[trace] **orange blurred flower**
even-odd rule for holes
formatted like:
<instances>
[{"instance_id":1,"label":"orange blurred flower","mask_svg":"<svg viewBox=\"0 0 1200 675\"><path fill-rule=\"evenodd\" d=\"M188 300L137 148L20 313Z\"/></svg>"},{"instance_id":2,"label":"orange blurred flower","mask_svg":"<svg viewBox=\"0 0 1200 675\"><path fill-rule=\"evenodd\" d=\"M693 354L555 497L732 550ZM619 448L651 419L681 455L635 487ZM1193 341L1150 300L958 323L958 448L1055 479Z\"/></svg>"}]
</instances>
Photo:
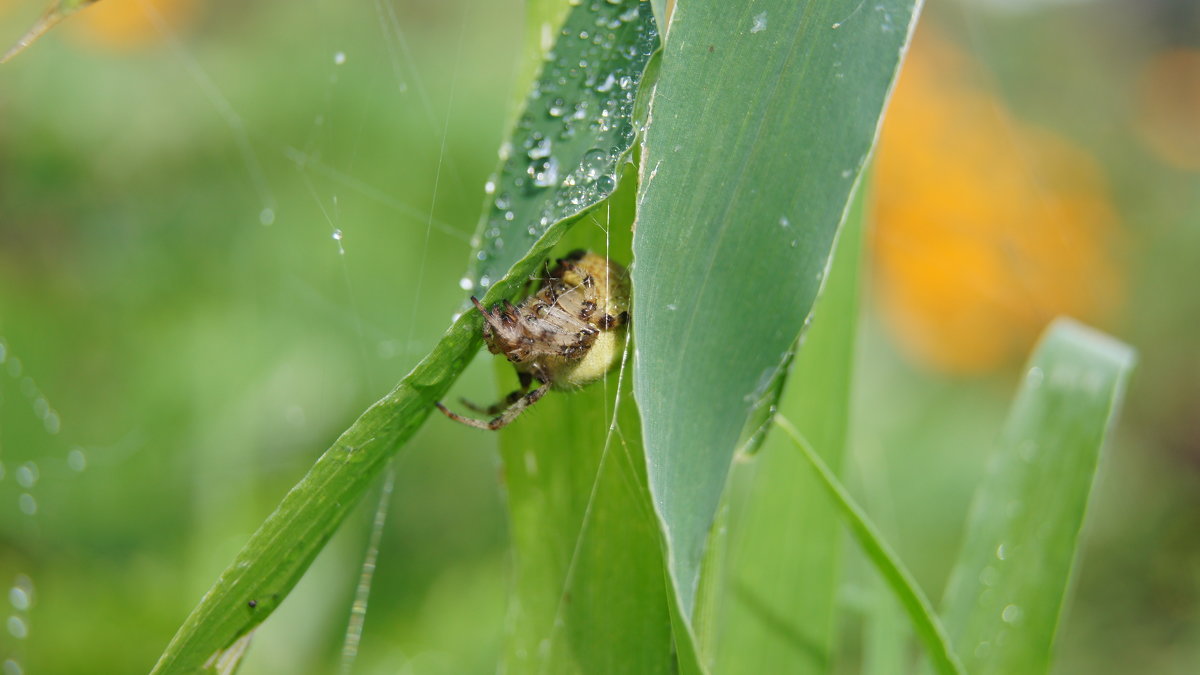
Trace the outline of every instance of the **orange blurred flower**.
<instances>
[{"instance_id":1,"label":"orange blurred flower","mask_svg":"<svg viewBox=\"0 0 1200 675\"><path fill-rule=\"evenodd\" d=\"M101 0L75 14L64 24L71 34L89 43L111 49L137 48L160 40L159 22L174 29L192 20L195 9L195 0Z\"/></svg>"},{"instance_id":2,"label":"orange blurred flower","mask_svg":"<svg viewBox=\"0 0 1200 675\"><path fill-rule=\"evenodd\" d=\"M1008 114L1002 103L975 85L974 67L967 56L925 28L915 40L886 117L877 158L872 210L875 283L884 321L906 354L935 369L960 373L985 372L1024 358L1043 326L1056 315L1067 314L1088 322L1099 322L1119 304L1121 280L1110 254L1119 226L1095 161L1085 152L1052 133L1021 124Z\"/></svg>"}]
</instances>

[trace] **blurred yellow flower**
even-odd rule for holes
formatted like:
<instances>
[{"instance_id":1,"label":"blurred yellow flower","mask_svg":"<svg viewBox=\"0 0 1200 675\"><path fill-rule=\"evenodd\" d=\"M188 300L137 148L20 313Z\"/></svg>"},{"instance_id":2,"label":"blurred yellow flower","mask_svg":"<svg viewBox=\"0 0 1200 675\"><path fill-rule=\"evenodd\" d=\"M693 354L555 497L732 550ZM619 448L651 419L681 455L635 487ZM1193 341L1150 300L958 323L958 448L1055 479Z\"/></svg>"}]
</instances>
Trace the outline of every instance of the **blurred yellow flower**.
<instances>
[{"instance_id":1,"label":"blurred yellow flower","mask_svg":"<svg viewBox=\"0 0 1200 675\"><path fill-rule=\"evenodd\" d=\"M71 34L88 43L110 49L136 48L161 40L161 35L158 26L159 22L174 29L187 22L194 16L195 0L102 0L72 16L65 25Z\"/></svg>"},{"instance_id":2,"label":"blurred yellow flower","mask_svg":"<svg viewBox=\"0 0 1200 675\"><path fill-rule=\"evenodd\" d=\"M978 86L974 66L966 55L924 28L915 39L887 114L878 151L872 209L872 242L876 294L887 327L905 353L926 366L956 374L986 372L1024 358L1041 329L1056 315L1067 314L1088 322L1100 322L1119 304L1121 282L1110 253L1119 227L1096 162L1089 155L1062 138L1015 121L1000 102Z\"/></svg>"}]
</instances>

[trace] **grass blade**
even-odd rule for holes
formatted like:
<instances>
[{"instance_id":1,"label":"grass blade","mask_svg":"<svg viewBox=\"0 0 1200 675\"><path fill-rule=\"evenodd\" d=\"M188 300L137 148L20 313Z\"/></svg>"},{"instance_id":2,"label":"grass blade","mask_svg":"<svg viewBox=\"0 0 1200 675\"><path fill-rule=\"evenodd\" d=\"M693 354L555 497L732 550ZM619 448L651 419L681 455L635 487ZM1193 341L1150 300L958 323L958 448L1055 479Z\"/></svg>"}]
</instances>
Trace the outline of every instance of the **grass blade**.
<instances>
[{"instance_id":1,"label":"grass blade","mask_svg":"<svg viewBox=\"0 0 1200 675\"><path fill-rule=\"evenodd\" d=\"M6 51L0 58L0 64L3 64L21 53L67 17L100 0L55 0L17 42Z\"/></svg>"},{"instance_id":2,"label":"grass blade","mask_svg":"<svg viewBox=\"0 0 1200 675\"><path fill-rule=\"evenodd\" d=\"M914 628L936 670L944 675L965 673L962 663L952 650L949 640L929 601L894 551L890 548L877 529L813 448L785 417L776 417L776 424L785 431L816 471L828 495L846 519L855 538L907 612Z\"/></svg>"},{"instance_id":3,"label":"grass blade","mask_svg":"<svg viewBox=\"0 0 1200 675\"><path fill-rule=\"evenodd\" d=\"M883 0L866 7L857 0L797 3L792 0L755 0L734 6L714 0L699 0L676 7L652 99L643 152L633 277L636 296L633 325L638 348L634 387L642 417L654 503L666 538L671 578L684 616L691 618L706 539L724 487L735 445L753 404L768 387L810 313L854 184L868 155L914 18L913 0Z\"/></svg>"},{"instance_id":4,"label":"grass blade","mask_svg":"<svg viewBox=\"0 0 1200 675\"><path fill-rule=\"evenodd\" d=\"M1129 347L1070 320L1058 320L1049 328L1036 350L1000 438L999 449L983 485L978 490L967 524L965 541L947 589L943 613L970 671L981 673L1041 673L1050 670L1052 645L1071 575L1079 535L1105 435L1116 413L1135 356Z\"/></svg>"}]
</instances>

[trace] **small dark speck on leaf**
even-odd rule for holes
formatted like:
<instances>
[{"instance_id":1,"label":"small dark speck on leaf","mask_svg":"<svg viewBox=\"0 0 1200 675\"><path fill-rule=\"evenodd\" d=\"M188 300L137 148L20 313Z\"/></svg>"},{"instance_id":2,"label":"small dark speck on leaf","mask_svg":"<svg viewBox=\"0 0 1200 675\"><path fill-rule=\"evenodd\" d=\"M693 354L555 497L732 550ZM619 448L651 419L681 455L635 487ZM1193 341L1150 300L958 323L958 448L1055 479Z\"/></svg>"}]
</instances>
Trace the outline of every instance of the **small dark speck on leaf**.
<instances>
[{"instance_id":1,"label":"small dark speck on leaf","mask_svg":"<svg viewBox=\"0 0 1200 675\"><path fill-rule=\"evenodd\" d=\"M707 49L707 50L709 53L713 53L714 51L714 47L713 45L709 45Z\"/></svg>"},{"instance_id":2,"label":"small dark speck on leaf","mask_svg":"<svg viewBox=\"0 0 1200 675\"><path fill-rule=\"evenodd\" d=\"M252 599L248 601L248 605L251 609L256 608L258 604L257 601Z\"/></svg>"}]
</instances>

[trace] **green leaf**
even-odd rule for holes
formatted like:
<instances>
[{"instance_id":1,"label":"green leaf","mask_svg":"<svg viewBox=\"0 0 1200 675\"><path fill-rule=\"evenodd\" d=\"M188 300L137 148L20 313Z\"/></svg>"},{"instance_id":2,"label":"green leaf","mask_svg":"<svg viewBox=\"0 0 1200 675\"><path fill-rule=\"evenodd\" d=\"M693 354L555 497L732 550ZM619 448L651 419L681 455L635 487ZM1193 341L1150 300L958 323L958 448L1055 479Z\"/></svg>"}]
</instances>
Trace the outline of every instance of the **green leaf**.
<instances>
[{"instance_id":1,"label":"green leaf","mask_svg":"<svg viewBox=\"0 0 1200 675\"><path fill-rule=\"evenodd\" d=\"M84 8L100 0L55 0L39 18L13 46L0 57L0 64L7 62L30 46L67 17Z\"/></svg>"},{"instance_id":2,"label":"green leaf","mask_svg":"<svg viewBox=\"0 0 1200 675\"><path fill-rule=\"evenodd\" d=\"M648 2L636 0L581 3L571 9L532 89L509 143L501 148L501 172L487 182L491 199L476 236L472 275L473 289L486 289L530 249L556 222L578 216L613 193L617 184L618 165L629 151L636 136L633 114L642 75L651 55L659 48L658 36Z\"/></svg>"},{"instance_id":3,"label":"green leaf","mask_svg":"<svg viewBox=\"0 0 1200 675\"><path fill-rule=\"evenodd\" d=\"M179 629L155 667L154 673L190 673L215 668L220 663L236 663L248 633L279 605L395 452L412 436L479 349L482 318L477 312L464 312L433 349L389 394L368 409L312 467L256 532ZM537 129L566 133L563 121L548 111L546 96L550 91L574 111L581 103L589 115L578 121L571 139L550 146L551 158L563 169L560 186L530 186L527 161L506 161L495 184L512 188L508 210L491 209L484 217L483 230L487 237L477 258L481 275L489 275L485 304L516 296L571 224L615 190L617 168L630 147L633 106L644 65L657 44L648 6L635 0L573 7L555 48L558 58L589 58L593 66L576 70L547 66L534 86L510 144L521 148ZM603 162L585 150L606 143ZM601 40L599 45L579 37L583 26ZM600 110L607 111L604 124L590 124ZM537 236L512 235L529 227L537 227ZM522 218L511 221L502 216L510 210ZM574 177L582 180L566 185Z\"/></svg>"},{"instance_id":4,"label":"green leaf","mask_svg":"<svg viewBox=\"0 0 1200 675\"><path fill-rule=\"evenodd\" d=\"M746 494L733 502L736 513L730 536L730 558L725 584L728 590L720 629L718 673L829 673L835 634L835 598L838 582L840 531L837 508L825 497L814 469L777 434L770 437L764 450L749 461L735 465L734 482ZM821 449L824 461L836 470L842 463L848 422L857 318L863 219L863 189L838 240L828 282L815 307L813 328L807 332L778 406L779 413L793 419ZM768 407L763 434L771 427L774 405Z\"/></svg>"},{"instance_id":5,"label":"green leaf","mask_svg":"<svg viewBox=\"0 0 1200 675\"><path fill-rule=\"evenodd\" d=\"M1077 543L1105 435L1114 420L1135 355L1129 347L1073 321L1059 319L1050 328L1035 351L999 441L999 446L983 485L978 490L967 522L965 541L947 588L943 612L955 643L972 673L1044 673L1050 669L1052 644L1070 580Z\"/></svg>"},{"instance_id":6,"label":"green leaf","mask_svg":"<svg viewBox=\"0 0 1200 675\"><path fill-rule=\"evenodd\" d=\"M867 157L914 18L913 0L884 0L866 5L856 0L798 3L791 0L756 0L735 5L714 0L699 0L676 7L651 104L642 158L638 222L634 240L634 327L637 347L634 389L642 417L652 494L666 539L671 578L684 614L691 617L706 538L724 487L735 445L752 407L771 382L810 312L851 192Z\"/></svg>"},{"instance_id":7,"label":"green leaf","mask_svg":"<svg viewBox=\"0 0 1200 675\"><path fill-rule=\"evenodd\" d=\"M776 418L777 424L785 431L816 471L826 492L848 522L852 533L908 614L917 635L925 647L935 669L942 674L960 674L965 672L959 659L953 651L945 631L934 612L931 604L914 579L863 510L855 502L811 445L783 416Z\"/></svg>"}]
</instances>

